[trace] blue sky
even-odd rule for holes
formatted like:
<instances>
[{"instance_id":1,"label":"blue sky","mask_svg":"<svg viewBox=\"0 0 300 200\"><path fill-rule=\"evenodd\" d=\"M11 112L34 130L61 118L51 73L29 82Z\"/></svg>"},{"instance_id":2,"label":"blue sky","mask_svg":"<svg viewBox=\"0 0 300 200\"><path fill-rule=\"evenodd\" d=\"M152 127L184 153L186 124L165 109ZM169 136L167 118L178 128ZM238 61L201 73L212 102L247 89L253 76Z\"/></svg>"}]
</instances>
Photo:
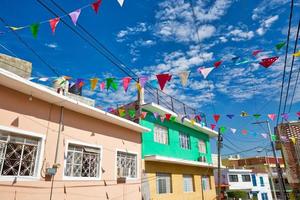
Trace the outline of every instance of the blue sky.
<instances>
[{"instance_id":1,"label":"blue sky","mask_svg":"<svg viewBox=\"0 0 300 200\"><path fill-rule=\"evenodd\" d=\"M266 119L266 115L270 113L277 113L284 59L284 48L277 52L274 46L278 43L286 40L290 4L288 0L216 0L212 1L204 0L193 0L195 7L200 45L197 36L191 8L188 0L167 0L153 1L147 0L141 1L125 0L123 7L119 6L117 0L103 0L97 16L91 8L82 10L78 22L83 26L128 66L138 74L150 76L153 81L156 74L169 72L174 75L172 81L165 87L165 92L204 112L209 116L208 120L212 123L212 114L217 113L222 115L218 125L237 128L238 132L234 135L228 131L225 135L225 144L238 151L261 145L265 146L268 142L259 135L266 132L266 128L258 127L251 125L253 117L244 118L238 117L230 120L224 116L232 113L238 116L242 110L252 114L258 113L262 115L261 119ZM37 39L33 38L28 28L17 31L21 37L61 74L77 78L86 78L99 77L100 81L107 77L115 77L120 79L126 75L64 25L61 21L57 27L55 35L52 34L48 23L41 24ZM46 10L36 1L31 0L18 2L17 6L9 0L2 0L0 9L1 17L12 26L22 26L50 19L55 17ZM0 52L11 55L12 53L21 58L32 62L34 76L56 76L49 69L16 39L13 33L10 32L0 35L0 44L11 51L10 52L0 46ZM105 107L114 107L118 104L126 103L135 99L136 89L132 83L126 95L121 88L115 93L90 92L88 85L84 91L84 95L96 99L98 105ZM56 1L69 13L93 1L77 0ZM296 1L292 23L290 53L293 49L298 21L300 16L299 9L299 2ZM224 61L220 68L214 70L206 80L196 71L198 67L210 67L218 60ZM273 56L280 56L279 60L267 70L258 64L260 59ZM191 73L187 87L181 87L177 73L188 69ZM290 119L296 119L296 114L300 109L300 89L298 86ZM235 56L252 61L243 65L235 65L230 59ZM60 16L64 15L49 1L44 2ZM264 50L256 58L251 55L252 51L259 49ZM248 136L241 135L242 128L248 130ZM223 147L224 154L229 153L233 150ZM0 24L0 31L7 31L4 25ZM299 68L299 58L295 65L295 72ZM64 18L69 24L73 26L69 18ZM289 70L291 57L289 55L288 66ZM295 75L291 82L294 87ZM248 155L256 153L252 151L245 154Z\"/></svg>"}]
</instances>

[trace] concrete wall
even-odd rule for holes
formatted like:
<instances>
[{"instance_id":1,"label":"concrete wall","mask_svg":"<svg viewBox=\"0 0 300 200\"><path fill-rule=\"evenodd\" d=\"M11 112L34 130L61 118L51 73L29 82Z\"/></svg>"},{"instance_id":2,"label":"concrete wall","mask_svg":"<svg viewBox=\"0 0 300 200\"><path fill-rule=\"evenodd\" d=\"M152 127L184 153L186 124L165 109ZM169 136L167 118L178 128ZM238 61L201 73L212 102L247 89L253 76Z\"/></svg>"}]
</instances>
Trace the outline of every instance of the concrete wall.
<instances>
[{"instance_id":1,"label":"concrete wall","mask_svg":"<svg viewBox=\"0 0 300 200\"><path fill-rule=\"evenodd\" d=\"M32 63L28 62L29 61L22 60L18 58L13 57L3 54L0 53L0 68L2 68L12 72L24 78L28 78L31 76L32 68Z\"/></svg>"},{"instance_id":2,"label":"concrete wall","mask_svg":"<svg viewBox=\"0 0 300 200\"><path fill-rule=\"evenodd\" d=\"M150 199L153 200L212 200L216 197L214 177L213 176L213 170L209 168L204 168L189 166L172 164L156 162L149 161L145 161L145 177L143 180L143 184L148 186L150 188L143 188L150 192ZM172 193L166 194L157 194L156 183L156 173L170 173L172 182ZM194 179L194 192L187 193L183 191L183 174L193 175ZM211 189L206 191L202 192L201 181L201 175L206 175L210 176L211 185ZM146 197L145 200L149 200Z\"/></svg>"},{"instance_id":3,"label":"concrete wall","mask_svg":"<svg viewBox=\"0 0 300 200\"><path fill-rule=\"evenodd\" d=\"M141 169L141 139L139 133L84 115L75 112L70 110L64 110L64 127L59 145L58 158L58 162L61 166L58 170L54 180L53 195L53 199L57 200L70 199L74 200L125 199L129 200L141 198L141 182L140 177ZM44 148L42 159L41 172L35 179L29 179L24 181L18 178L16 182L12 180L5 180L0 174L0 199L11 200L38 200L49 199L51 182L43 179L45 168L53 165L54 161L60 114L60 108L49 103L34 98L30 101L28 96L7 88L0 84L0 126L13 127L35 133L45 137ZM101 171L101 179L97 180L64 180L63 177L65 148L68 140L72 140L89 144L102 146ZM125 184L116 184L116 149L138 153L138 175L137 179L130 180Z\"/></svg>"}]
</instances>

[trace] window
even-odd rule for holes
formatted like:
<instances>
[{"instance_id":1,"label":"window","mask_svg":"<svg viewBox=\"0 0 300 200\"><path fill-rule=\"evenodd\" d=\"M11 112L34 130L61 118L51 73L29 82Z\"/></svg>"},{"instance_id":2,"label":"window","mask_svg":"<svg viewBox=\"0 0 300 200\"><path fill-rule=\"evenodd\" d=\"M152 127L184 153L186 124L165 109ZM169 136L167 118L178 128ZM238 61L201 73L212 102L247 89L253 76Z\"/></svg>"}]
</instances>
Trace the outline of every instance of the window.
<instances>
[{"instance_id":1,"label":"window","mask_svg":"<svg viewBox=\"0 0 300 200\"><path fill-rule=\"evenodd\" d=\"M137 176L137 156L138 155L125 152L118 151L117 154L117 174L119 177L136 178Z\"/></svg>"},{"instance_id":2,"label":"window","mask_svg":"<svg viewBox=\"0 0 300 200\"><path fill-rule=\"evenodd\" d=\"M193 192L194 190L193 176L191 175L183 175L183 186L184 192Z\"/></svg>"},{"instance_id":3,"label":"window","mask_svg":"<svg viewBox=\"0 0 300 200\"><path fill-rule=\"evenodd\" d=\"M252 176L252 180L253 186L257 186L256 175L254 174L250 175Z\"/></svg>"},{"instance_id":4,"label":"window","mask_svg":"<svg viewBox=\"0 0 300 200\"><path fill-rule=\"evenodd\" d=\"M211 190L210 177L208 176L202 176L202 187L203 191L210 190Z\"/></svg>"},{"instance_id":5,"label":"window","mask_svg":"<svg viewBox=\"0 0 300 200\"><path fill-rule=\"evenodd\" d=\"M168 144L168 129L164 127L157 125L155 125L154 130L154 141L162 144Z\"/></svg>"},{"instance_id":6,"label":"window","mask_svg":"<svg viewBox=\"0 0 300 200\"><path fill-rule=\"evenodd\" d=\"M64 175L68 177L99 177L100 161L100 152L101 152L100 148L94 148L86 146L74 144L69 143L68 146L66 162L66 166L65 170Z\"/></svg>"},{"instance_id":7,"label":"window","mask_svg":"<svg viewBox=\"0 0 300 200\"><path fill-rule=\"evenodd\" d=\"M172 192L171 187L171 176L170 174L162 173L157 173L156 176L156 183L157 193L160 194L170 193Z\"/></svg>"},{"instance_id":8,"label":"window","mask_svg":"<svg viewBox=\"0 0 300 200\"><path fill-rule=\"evenodd\" d=\"M238 175L229 175L229 182L238 182Z\"/></svg>"},{"instance_id":9,"label":"window","mask_svg":"<svg viewBox=\"0 0 300 200\"><path fill-rule=\"evenodd\" d=\"M198 148L200 153L202 153L206 154L206 144L203 140L199 140L198 143Z\"/></svg>"},{"instance_id":10,"label":"window","mask_svg":"<svg viewBox=\"0 0 300 200\"><path fill-rule=\"evenodd\" d=\"M261 193L262 200L268 200L268 196L267 193Z\"/></svg>"},{"instance_id":11,"label":"window","mask_svg":"<svg viewBox=\"0 0 300 200\"><path fill-rule=\"evenodd\" d=\"M32 177L36 176L38 155L40 148L40 139L34 137L26 136L19 136L12 134L8 133L0 132L0 176L21 176Z\"/></svg>"},{"instance_id":12,"label":"window","mask_svg":"<svg viewBox=\"0 0 300 200\"><path fill-rule=\"evenodd\" d=\"M263 177L259 177L260 181L260 185L263 186L264 186L264 181Z\"/></svg>"},{"instance_id":13,"label":"window","mask_svg":"<svg viewBox=\"0 0 300 200\"><path fill-rule=\"evenodd\" d=\"M251 180L250 175L242 175L242 181L245 182L251 182Z\"/></svg>"},{"instance_id":14,"label":"window","mask_svg":"<svg viewBox=\"0 0 300 200\"><path fill-rule=\"evenodd\" d=\"M184 149L191 149L190 143L190 139L189 135L183 133L179 133L179 137L180 147Z\"/></svg>"}]
</instances>

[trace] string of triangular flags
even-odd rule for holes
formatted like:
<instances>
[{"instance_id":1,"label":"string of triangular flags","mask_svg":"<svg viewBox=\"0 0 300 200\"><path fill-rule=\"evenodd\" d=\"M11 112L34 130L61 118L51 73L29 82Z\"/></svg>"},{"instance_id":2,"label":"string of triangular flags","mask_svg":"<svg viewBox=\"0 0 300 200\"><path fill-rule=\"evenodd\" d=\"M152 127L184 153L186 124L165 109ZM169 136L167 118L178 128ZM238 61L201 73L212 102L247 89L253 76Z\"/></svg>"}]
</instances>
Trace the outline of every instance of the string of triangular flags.
<instances>
[{"instance_id":1,"label":"string of triangular flags","mask_svg":"<svg viewBox=\"0 0 300 200\"><path fill-rule=\"evenodd\" d=\"M56 29L61 19L64 18L69 17L74 25L76 26L77 24L78 19L82 11L83 10L87 8L92 8L97 15L100 6L102 2L102 0L96 0L96 1L90 4L86 4L86 5L74 10L66 15L63 15L58 17L43 21L30 24L31 25L19 26L10 26L6 27L9 28L11 32L12 31L18 31L27 28L29 28L34 38L37 38L41 23L42 24L50 23L49 24L49 25L53 34L55 34ZM123 6L124 2L124 0L117 0L117 1L121 7ZM3 34L6 32L2 31L1 30L1 34Z\"/></svg>"}]
</instances>

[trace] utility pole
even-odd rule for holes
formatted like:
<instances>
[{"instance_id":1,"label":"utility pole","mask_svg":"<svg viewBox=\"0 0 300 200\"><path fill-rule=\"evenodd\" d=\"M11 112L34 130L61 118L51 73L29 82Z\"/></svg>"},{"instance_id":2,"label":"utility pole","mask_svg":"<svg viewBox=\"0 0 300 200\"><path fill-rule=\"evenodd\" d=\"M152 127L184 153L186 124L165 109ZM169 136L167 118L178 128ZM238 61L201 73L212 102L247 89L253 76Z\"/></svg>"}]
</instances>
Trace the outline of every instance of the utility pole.
<instances>
[{"instance_id":1,"label":"utility pole","mask_svg":"<svg viewBox=\"0 0 300 200\"><path fill-rule=\"evenodd\" d=\"M282 174L282 170L281 170L279 162L277 157L275 148L274 141L272 141L272 135L270 125L268 120L264 121L258 121L251 124L267 124L268 128L268 132L270 140L270 142L272 149L273 155L275 159L277 173L278 175L279 184L280 188L280 195L283 200L288 200L288 199L286 195L286 190Z\"/></svg>"},{"instance_id":2,"label":"utility pole","mask_svg":"<svg viewBox=\"0 0 300 200\"><path fill-rule=\"evenodd\" d=\"M220 200L221 200L221 151L222 143L223 139L220 132L220 127L218 130L218 139L217 143L218 159L218 191L217 195L218 195L217 199Z\"/></svg>"}]
</instances>

